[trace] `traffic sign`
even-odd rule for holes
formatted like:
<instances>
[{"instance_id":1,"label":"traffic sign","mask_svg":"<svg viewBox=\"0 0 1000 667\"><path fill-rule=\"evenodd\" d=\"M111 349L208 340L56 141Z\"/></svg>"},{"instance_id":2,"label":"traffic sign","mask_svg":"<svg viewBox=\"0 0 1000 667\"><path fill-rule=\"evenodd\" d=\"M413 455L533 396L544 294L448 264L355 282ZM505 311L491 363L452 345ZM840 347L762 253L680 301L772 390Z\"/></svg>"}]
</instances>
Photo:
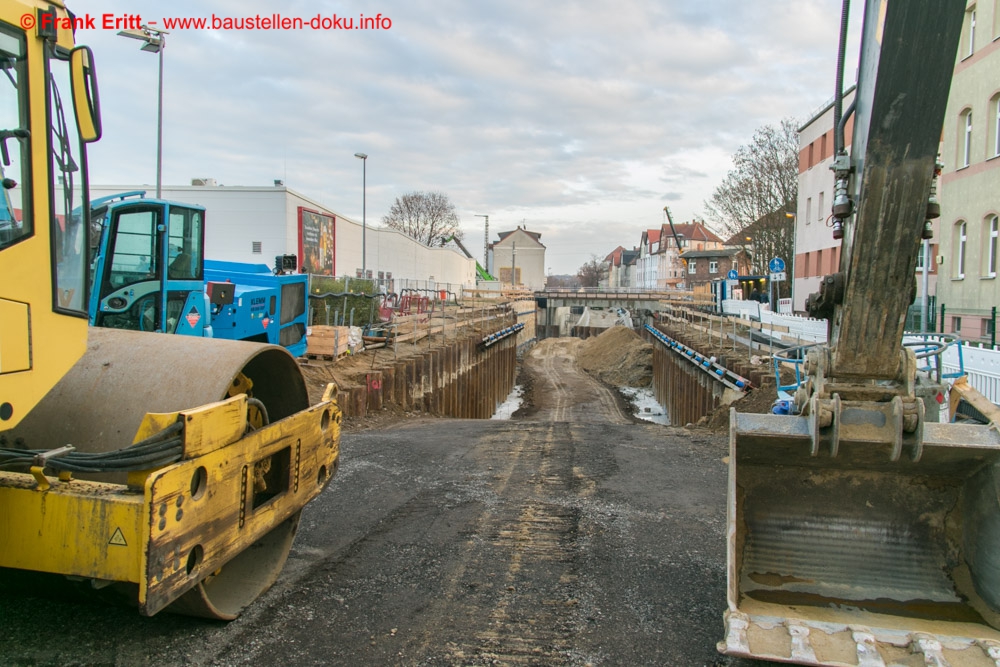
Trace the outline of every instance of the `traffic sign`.
<instances>
[{"instance_id":1,"label":"traffic sign","mask_svg":"<svg viewBox=\"0 0 1000 667\"><path fill-rule=\"evenodd\" d=\"M769 269L772 273L776 273L785 271L785 264L784 260L779 257L775 257L769 261Z\"/></svg>"},{"instance_id":2,"label":"traffic sign","mask_svg":"<svg viewBox=\"0 0 1000 667\"><path fill-rule=\"evenodd\" d=\"M738 280L738 274L736 270L732 269L728 271L727 275L727 279L731 281L735 281Z\"/></svg>"},{"instance_id":3,"label":"traffic sign","mask_svg":"<svg viewBox=\"0 0 1000 667\"><path fill-rule=\"evenodd\" d=\"M782 282L786 280L786 274L783 270L779 272L772 272L770 275L770 282Z\"/></svg>"}]
</instances>

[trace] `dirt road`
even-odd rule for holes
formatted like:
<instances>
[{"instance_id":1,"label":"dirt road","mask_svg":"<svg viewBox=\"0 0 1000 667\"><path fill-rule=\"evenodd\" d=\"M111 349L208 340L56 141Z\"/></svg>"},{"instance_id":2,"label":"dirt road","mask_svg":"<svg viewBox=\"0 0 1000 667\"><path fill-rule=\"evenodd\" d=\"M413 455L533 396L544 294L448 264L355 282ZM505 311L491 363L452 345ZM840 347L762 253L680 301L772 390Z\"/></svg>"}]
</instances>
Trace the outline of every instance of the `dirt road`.
<instances>
[{"instance_id":1,"label":"dirt road","mask_svg":"<svg viewBox=\"0 0 1000 667\"><path fill-rule=\"evenodd\" d=\"M581 369L575 361L578 350L585 342L577 338L551 338L542 341L531 349L526 356L523 375L530 377L532 409L525 412L533 420L548 422L570 422L578 424L628 424L633 422L622 411L614 394Z\"/></svg>"},{"instance_id":2,"label":"dirt road","mask_svg":"<svg viewBox=\"0 0 1000 667\"><path fill-rule=\"evenodd\" d=\"M534 380L534 396L544 395L529 421L416 420L385 430L344 435L342 471L327 491L305 510L292 556L277 585L239 619L226 625L167 615L143 620L131 610L78 601L62 602L25 597L0 597L0 663L14 665L510 665L754 665L716 654L725 603L725 446L722 438L707 433L628 423L600 387L575 374L565 346L540 344L527 363Z\"/></svg>"}]
</instances>

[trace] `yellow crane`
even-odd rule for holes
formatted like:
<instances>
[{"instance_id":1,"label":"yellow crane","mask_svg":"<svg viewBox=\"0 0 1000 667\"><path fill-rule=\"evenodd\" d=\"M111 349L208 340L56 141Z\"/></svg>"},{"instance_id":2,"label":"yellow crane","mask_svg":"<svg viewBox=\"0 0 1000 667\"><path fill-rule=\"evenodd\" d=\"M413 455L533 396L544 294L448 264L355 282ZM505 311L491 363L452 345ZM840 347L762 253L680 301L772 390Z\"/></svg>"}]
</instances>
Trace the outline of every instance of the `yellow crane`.
<instances>
[{"instance_id":1,"label":"yellow crane","mask_svg":"<svg viewBox=\"0 0 1000 667\"><path fill-rule=\"evenodd\" d=\"M91 50L74 44L74 17L60 0L0 0L0 139L3 194L0 209L0 567L38 571L127 592L145 616L165 610L231 620L275 581L289 552L302 507L324 489L338 469L341 416L331 384L320 402L310 406L304 380L292 355L276 346L87 327L87 295L89 285L88 226L80 211L89 211L86 145L101 138L101 124L97 77Z\"/></svg>"}]
</instances>

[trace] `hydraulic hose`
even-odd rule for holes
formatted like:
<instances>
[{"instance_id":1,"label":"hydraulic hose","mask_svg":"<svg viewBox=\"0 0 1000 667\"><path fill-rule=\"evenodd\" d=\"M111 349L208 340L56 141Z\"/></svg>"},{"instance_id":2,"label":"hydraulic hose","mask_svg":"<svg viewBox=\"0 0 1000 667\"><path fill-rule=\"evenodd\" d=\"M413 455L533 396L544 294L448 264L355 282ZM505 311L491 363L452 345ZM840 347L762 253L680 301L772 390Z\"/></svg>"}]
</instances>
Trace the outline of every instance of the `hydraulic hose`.
<instances>
[{"instance_id":1,"label":"hydraulic hose","mask_svg":"<svg viewBox=\"0 0 1000 667\"><path fill-rule=\"evenodd\" d=\"M838 154L845 148L845 136L842 121L843 115L843 85L846 44L847 40L850 0L843 0L838 55L836 69L836 87L834 101L834 114L833 123L835 128L834 137L834 155Z\"/></svg>"}]
</instances>

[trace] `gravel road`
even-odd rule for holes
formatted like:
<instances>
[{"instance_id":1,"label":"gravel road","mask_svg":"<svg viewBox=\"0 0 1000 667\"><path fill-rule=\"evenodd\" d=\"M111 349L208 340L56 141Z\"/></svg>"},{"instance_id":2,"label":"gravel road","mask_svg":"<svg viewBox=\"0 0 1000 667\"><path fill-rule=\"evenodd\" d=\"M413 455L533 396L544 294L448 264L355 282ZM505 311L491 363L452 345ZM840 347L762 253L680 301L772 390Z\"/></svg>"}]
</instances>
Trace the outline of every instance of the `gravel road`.
<instances>
[{"instance_id":1,"label":"gravel road","mask_svg":"<svg viewBox=\"0 0 1000 667\"><path fill-rule=\"evenodd\" d=\"M708 432L630 423L599 391L587 396L582 387L590 378L568 381L572 359L558 346L526 360L534 375L532 394L548 396L556 409L538 408L528 421L424 420L342 436L343 466L331 486L305 510L291 558L277 585L236 621L224 624L162 614L147 620L131 610L89 601L66 601L17 595L0 597L0 663L7 665L648 665L761 665L716 654L725 603L725 438Z\"/></svg>"}]
</instances>

